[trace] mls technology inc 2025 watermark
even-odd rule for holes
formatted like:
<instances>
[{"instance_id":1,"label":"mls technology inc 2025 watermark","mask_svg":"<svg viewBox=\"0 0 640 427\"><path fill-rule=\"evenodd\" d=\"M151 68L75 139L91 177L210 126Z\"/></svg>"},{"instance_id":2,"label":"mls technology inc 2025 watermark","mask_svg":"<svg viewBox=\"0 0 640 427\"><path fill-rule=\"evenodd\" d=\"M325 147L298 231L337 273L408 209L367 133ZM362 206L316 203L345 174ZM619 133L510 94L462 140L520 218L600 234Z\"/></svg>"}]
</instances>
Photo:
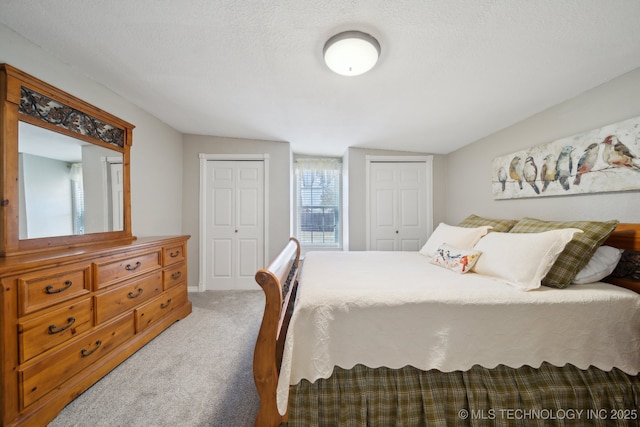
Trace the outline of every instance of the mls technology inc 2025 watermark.
<instances>
[{"instance_id":1,"label":"mls technology inc 2025 watermark","mask_svg":"<svg viewBox=\"0 0 640 427\"><path fill-rule=\"evenodd\" d=\"M520 408L510 409L505 408L497 409L489 408L491 409L473 410L461 409L458 413L458 417L462 419L483 420L495 420L499 419L516 420L636 420L640 419L639 409L524 409Z\"/></svg>"}]
</instances>

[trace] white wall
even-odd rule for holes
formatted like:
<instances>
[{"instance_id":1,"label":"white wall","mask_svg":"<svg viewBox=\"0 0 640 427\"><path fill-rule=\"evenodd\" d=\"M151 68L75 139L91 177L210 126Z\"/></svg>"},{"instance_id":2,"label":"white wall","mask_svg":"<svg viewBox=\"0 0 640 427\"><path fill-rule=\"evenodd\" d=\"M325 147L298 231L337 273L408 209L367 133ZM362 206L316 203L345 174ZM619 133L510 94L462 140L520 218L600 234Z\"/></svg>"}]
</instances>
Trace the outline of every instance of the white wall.
<instances>
[{"instance_id":1,"label":"white wall","mask_svg":"<svg viewBox=\"0 0 640 427\"><path fill-rule=\"evenodd\" d=\"M188 273L190 286L196 286L199 278L199 175L199 154L269 154L269 222L267 226L269 242L266 263L270 262L286 244L290 236L290 187L292 156L289 143L210 136L184 135L183 158L183 233L191 235L188 246L189 260Z\"/></svg>"},{"instance_id":2,"label":"white wall","mask_svg":"<svg viewBox=\"0 0 640 427\"><path fill-rule=\"evenodd\" d=\"M156 118L135 106L109 89L84 76L79 70L68 66L3 25L0 25L0 63L6 63L57 87L135 125L131 155L132 228L133 234L139 236L173 235L181 234L182 217L182 135Z\"/></svg>"},{"instance_id":3,"label":"white wall","mask_svg":"<svg viewBox=\"0 0 640 427\"><path fill-rule=\"evenodd\" d=\"M69 172L69 163L62 161L24 153L20 155L21 179L23 188L20 193L23 197L24 215L21 211L19 218L25 221L26 234L20 234L20 238L35 238L73 234L73 210L71 182Z\"/></svg>"},{"instance_id":4,"label":"white wall","mask_svg":"<svg viewBox=\"0 0 640 427\"><path fill-rule=\"evenodd\" d=\"M617 219L623 222L640 222L640 191L626 192L504 200L493 200L491 189L491 163L493 158L583 132L640 115L640 68L631 72L476 142L447 156L446 191L446 220L453 225L471 213L498 218L519 218L527 216L551 220L598 220Z\"/></svg>"}]
</instances>

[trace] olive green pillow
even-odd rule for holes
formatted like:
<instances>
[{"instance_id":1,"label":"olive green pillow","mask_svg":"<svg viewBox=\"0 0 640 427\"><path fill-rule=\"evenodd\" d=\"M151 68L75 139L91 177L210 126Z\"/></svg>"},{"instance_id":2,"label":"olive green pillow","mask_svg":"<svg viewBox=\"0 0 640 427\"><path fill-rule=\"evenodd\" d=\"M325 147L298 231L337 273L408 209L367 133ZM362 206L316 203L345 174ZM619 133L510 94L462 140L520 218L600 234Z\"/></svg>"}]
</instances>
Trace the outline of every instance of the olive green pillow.
<instances>
[{"instance_id":1,"label":"olive green pillow","mask_svg":"<svg viewBox=\"0 0 640 427\"><path fill-rule=\"evenodd\" d=\"M608 237L618 224L617 219L603 222L591 221L546 221L530 218L523 218L509 231L513 233L534 233L563 228L578 228L584 233L576 233L572 239L566 246L542 281L543 285L559 288L564 288L570 285L575 277L587 264L598 248Z\"/></svg>"},{"instance_id":2,"label":"olive green pillow","mask_svg":"<svg viewBox=\"0 0 640 427\"><path fill-rule=\"evenodd\" d=\"M517 220L503 219L493 219L481 217L476 215L472 214L462 221L458 226L463 227L474 228L484 226L491 226L490 232L507 232L516 224Z\"/></svg>"}]
</instances>

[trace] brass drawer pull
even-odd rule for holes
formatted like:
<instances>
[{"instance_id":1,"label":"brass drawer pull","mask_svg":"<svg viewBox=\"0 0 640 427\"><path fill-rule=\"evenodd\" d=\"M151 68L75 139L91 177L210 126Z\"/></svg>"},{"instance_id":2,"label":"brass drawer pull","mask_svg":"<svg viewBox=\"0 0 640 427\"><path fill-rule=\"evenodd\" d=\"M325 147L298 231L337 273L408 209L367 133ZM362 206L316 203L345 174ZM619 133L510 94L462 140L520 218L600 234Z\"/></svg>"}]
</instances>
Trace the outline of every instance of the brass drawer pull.
<instances>
[{"instance_id":1,"label":"brass drawer pull","mask_svg":"<svg viewBox=\"0 0 640 427\"><path fill-rule=\"evenodd\" d=\"M181 277L181 272L179 271L177 272L176 272L172 274L171 273L171 277L174 281L175 280Z\"/></svg>"},{"instance_id":2,"label":"brass drawer pull","mask_svg":"<svg viewBox=\"0 0 640 427\"><path fill-rule=\"evenodd\" d=\"M172 300L173 299L169 298L166 303L161 303L160 307L162 308L160 309L164 309L166 308L171 304Z\"/></svg>"},{"instance_id":3,"label":"brass drawer pull","mask_svg":"<svg viewBox=\"0 0 640 427\"><path fill-rule=\"evenodd\" d=\"M137 293L129 292L128 294L128 298L133 299L139 297L143 292L143 288L138 288Z\"/></svg>"},{"instance_id":4,"label":"brass drawer pull","mask_svg":"<svg viewBox=\"0 0 640 427\"><path fill-rule=\"evenodd\" d=\"M81 353L82 357L86 357L91 355L92 354L100 347L102 343L100 339L95 342L96 346L91 350L87 350L83 348L81 351Z\"/></svg>"},{"instance_id":5,"label":"brass drawer pull","mask_svg":"<svg viewBox=\"0 0 640 427\"><path fill-rule=\"evenodd\" d=\"M180 250L178 250L175 252L170 253L170 257L174 258L180 255Z\"/></svg>"},{"instance_id":6,"label":"brass drawer pull","mask_svg":"<svg viewBox=\"0 0 640 427\"><path fill-rule=\"evenodd\" d=\"M72 285L72 281L67 279L64 283L64 287L57 289L53 289L55 288L51 285L47 285L45 288L45 293L50 294L54 294L62 292L68 289Z\"/></svg>"},{"instance_id":7,"label":"brass drawer pull","mask_svg":"<svg viewBox=\"0 0 640 427\"><path fill-rule=\"evenodd\" d=\"M51 334L56 334L64 331L70 327L74 324L76 319L73 317L69 317L67 320L67 324L59 328L56 327L55 324L50 325L48 329L48 333Z\"/></svg>"},{"instance_id":8,"label":"brass drawer pull","mask_svg":"<svg viewBox=\"0 0 640 427\"><path fill-rule=\"evenodd\" d=\"M130 265L132 264L127 264L125 268L126 270L130 271L134 271L143 265L142 264L139 260L138 262L136 262L135 266Z\"/></svg>"}]
</instances>

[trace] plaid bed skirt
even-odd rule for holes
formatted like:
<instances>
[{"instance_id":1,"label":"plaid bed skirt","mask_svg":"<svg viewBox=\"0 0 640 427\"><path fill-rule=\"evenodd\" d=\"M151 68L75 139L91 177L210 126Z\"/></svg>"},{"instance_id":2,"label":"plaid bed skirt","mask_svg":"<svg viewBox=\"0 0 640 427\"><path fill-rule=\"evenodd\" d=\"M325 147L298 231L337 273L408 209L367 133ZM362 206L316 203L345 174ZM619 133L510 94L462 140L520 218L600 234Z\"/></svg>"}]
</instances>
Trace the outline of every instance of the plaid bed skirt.
<instances>
[{"instance_id":1,"label":"plaid bed skirt","mask_svg":"<svg viewBox=\"0 0 640 427\"><path fill-rule=\"evenodd\" d=\"M378 368L374 369L359 365L349 370L336 367L331 377L311 383L305 380L290 389L288 427L381 426L546 426L640 426L640 376L630 376L616 369L607 372L594 368L582 370L570 365L559 367L544 363L540 368L522 367L517 369L501 366L490 370L477 365L465 372L422 371L409 366L400 369Z\"/></svg>"}]
</instances>

